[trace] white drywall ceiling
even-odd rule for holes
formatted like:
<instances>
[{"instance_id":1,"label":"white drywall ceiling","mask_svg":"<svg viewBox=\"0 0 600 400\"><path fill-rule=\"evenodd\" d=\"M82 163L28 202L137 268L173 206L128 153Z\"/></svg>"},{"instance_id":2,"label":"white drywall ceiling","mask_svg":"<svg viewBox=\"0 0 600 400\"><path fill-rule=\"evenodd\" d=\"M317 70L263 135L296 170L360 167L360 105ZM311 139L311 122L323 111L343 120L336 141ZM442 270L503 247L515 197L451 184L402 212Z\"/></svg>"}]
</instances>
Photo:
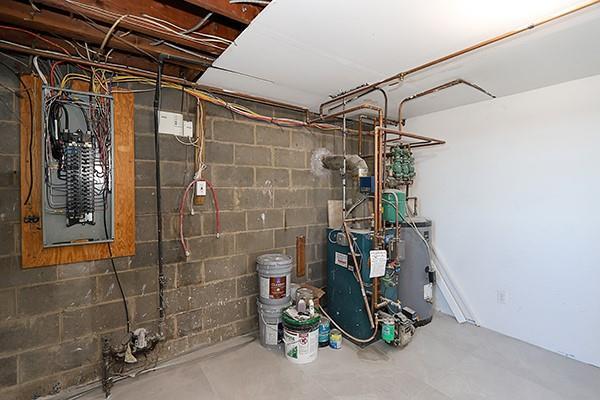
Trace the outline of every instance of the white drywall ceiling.
<instances>
[{"instance_id":1,"label":"white drywall ceiling","mask_svg":"<svg viewBox=\"0 0 600 400\"><path fill-rule=\"evenodd\" d=\"M376 81L500 34L523 27L581 4L583 0L464 0L458 1L432 0L428 1L386 0L369 1L361 0L274 0L215 62L215 66L240 73L238 74L210 68L198 82L308 107L314 110L331 95L367 83ZM456 78L462 78L481 86L497 96L504 96L600 73L600 54L597 50L597 39L600 35L600 5L595 5L585 10L486 48L411 76L402 84L387 88L390 98L389 118L396 118L396 106L402 98ZM414 102L406 107L406 117L420 115L487 99L484 95L469 88L457 87ZM372 99L381 104L380 95L373 94Z\"/></svg>"}]
</instances>

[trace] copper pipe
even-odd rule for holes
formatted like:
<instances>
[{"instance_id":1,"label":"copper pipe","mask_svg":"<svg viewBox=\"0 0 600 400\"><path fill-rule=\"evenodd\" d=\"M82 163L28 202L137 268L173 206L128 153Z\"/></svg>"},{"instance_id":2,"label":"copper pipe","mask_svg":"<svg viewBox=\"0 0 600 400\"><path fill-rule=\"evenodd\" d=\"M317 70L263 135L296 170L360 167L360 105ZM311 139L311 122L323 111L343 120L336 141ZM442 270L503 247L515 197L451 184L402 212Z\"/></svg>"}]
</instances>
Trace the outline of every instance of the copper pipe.
<instances>
[{"instance_id":1,"label":"copper pipe","mask_svg":"<svg viewBox=\"0 0 600 400\"><path fill-rule=\"evenodd\" d=\"M346 219L343 221L347 223L352 222L357 222L367 220L371 220L375 217L371 215L372 216L363 217L359 217Z\"/></svg>"},{"instance_id":2,"label":"copper pipe","mask_svg":"<svg viewBox=\"0 0 600 400\"><path fill-rule=\"evenodd\" d=\"M407 76L444 62L490 45L504 40L514 36L541 26L575 13L600 3L600 0L593 0L556 15L531 24L525 27L502 34L460 50L418 66L371 84L354 89L335 97L328 101L321 104L319 110L320 114L323 114L323 110L327 105L338 103L345 100L346 102L351 101L363 94L369 91L394 81L403 81Z\"/></svg>"},{"instance_id":3,"label":"copper pipe","mask_svg":"<svg viewBox=\"0 0 600 400\"><path fill-rule=\"evenodd\" d=\"M12 45L4 42L0 42L0 49L11 51L23 54L33 55L61 61L93 67L97 67L116 72L138 76L152 79L156 79L156 73L141 69L128 67L116 64L91 61L49 51L42 50ZM202 85L180 78L172 76L164 75L162 81L178 84L189 87L220 95L225 96L252 101L280 108L283 108L304 113L308 115L308 109L293 105L263 98L238 92L225 90L210 86Z\"/></svg>"},{"instance_id":4,"label":"copper pipe","mask_svg":"<svg viewBox=\"0 0 600 400\"><path fill-rule=\"evenodd\" d=\"M445 144L446 142L442 140L420 135L414 133L397 130L389 128L384 128L376 127L375 130L385 133L393 133L399 136L398 137L387 141L389 142L394 142L402 140L403 137L410 138L423 141L422 142L410 143L410 148L428 146Z\"/></svg>"},{"instance_id":5,"label":"copper pipe","mask_svg":"<svg viewBox=\"0 0 600 400\"><path fill-rule=\"evenodd\" d=\"M382 109L379 106L368 103L364 103L344 110L342 110L332 114L325 115L321 115L318 117L309 121L308 120L308 124L312 124L318 122L323 122L327 120L341 116L353 112L364 109L368 109L376 111L382 113Z\"/></svg>"},{"instance_id":6,"label":"copper pipe","mask_svg":"<svg viewBox=\"0 0 600 400\"><path fill-rule=\"evenodd\" d=\"M474 89L479 91L492 98L497 98L495 96L479 86L475 84L469 82L462 79L455 79L455 80L439 85L435 87L413 95L407 97L400 102L398 108L398 120L401 125L403 123L402 112L403 107L405 103L428 95L433 94L460 84L464 84Z\"/></svg>"},{"instance_id":7,"label":"copper pipe","mask_svg":"<svg viewBox=\"0 0 600 400\"><path fill-rule=\"evenodd\" d=\"M358 155L362 157L362 121L363 115L361 115L360 117L359 115L358 132Z\"/></svg>"},{"instance_id":8,"label":"copper pipe","mask_svg":"<svg viewBox=\"0 0 600 400\"><path fill-rule=\"evenodd\" d=\"M371 131L363 132L363 121L370 121L374 127L376 123L376 119L370 117L366 115L361 114L359 117L358 126L358 152L359 156L362 156L363 142L363 136L373 136L375 132ZM387 119L387 122L393 125L398 125L395 121Z\"/></svg>"},{"instance_id":9,"label":"copper pipe","mask_svg":"<svg viewBox=\"0 0 600 400\"><path fill-rule=\"evenodd\" d=\"M377 304L376 306L376 310L379 310L389 305L390 303L390 301L386 299L387 300L382 301L382 302Z\"/></svg>"},{"instance_id":10,"label":"copper pipe","mask_svg":"<svg viewBox=\"0 0 600 400\"><path fill-rule=\"evenodd\" d=\"M418 135L415 133L410 132L406 132L394 129L388 128L382 128L376 127L375 130L381 131L385 133L394 133L400 137L396 139L391 139L388 141L396 141L404 137L408 137L408 138L421 140L429 142L434 142L437 144L445 144L446 142L442 140L426 136Z\"/></svg>"},{"instance_id":11,"label":"copper pipe","mask_svg":"<svg viewBox=\"0 0 600 400\"><path fill-rule=\"evenodd\" d=\"M383 187L383 171L382 134L384 127L384 119L383 112L380 108L378 116L378 126L375 127L374 144L375 155L374 164L374 173L376 186L374 196L374 233L372 249L381 249L381 233L382 228L381 217L381 202ZM379 278L375 277L372 281L372 287L371 306L374 313L379 302Z\"/></svg>"},{"instance_id":12,"label":"copper pipe","mask_svg":"<svg viewBox=\"0 0 600 400\"><path fill-rule=\"evenodd\" d=\"M356 276L360 286L361 292L371 327L373 330L375 327L373 317L373 313L369 304L366 293L364 287L360 265L357 260L353 245L354 242L347 225L345 221L343 224L344 230L349 246L355 267Z\"/></svg>"}]
</instances>

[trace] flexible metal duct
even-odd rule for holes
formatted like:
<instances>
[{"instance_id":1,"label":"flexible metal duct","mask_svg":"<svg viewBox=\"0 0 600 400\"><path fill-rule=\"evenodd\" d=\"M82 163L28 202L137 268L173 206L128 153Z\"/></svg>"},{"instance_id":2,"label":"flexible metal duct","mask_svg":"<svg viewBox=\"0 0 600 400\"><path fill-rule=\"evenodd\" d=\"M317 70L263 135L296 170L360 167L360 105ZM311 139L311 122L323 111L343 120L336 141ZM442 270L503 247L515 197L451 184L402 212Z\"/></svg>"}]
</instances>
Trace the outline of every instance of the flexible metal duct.
<instances>
[{"instance_id":1,"label":"flexible metal duct","mask_svg":"<svg viewBox=\"0 0 600 400\"><path fill-rule=\"evenodd\" d=\"M322 162L324 167L331 170L339 170L343 169L344 165L344 158L346 161L346 169L354 176L358 176L360 177L368 175L368 167L366 161L362 158L355 154L345 156L341 155L327 155L322 158Z\"/></svg>"}]
</instances>

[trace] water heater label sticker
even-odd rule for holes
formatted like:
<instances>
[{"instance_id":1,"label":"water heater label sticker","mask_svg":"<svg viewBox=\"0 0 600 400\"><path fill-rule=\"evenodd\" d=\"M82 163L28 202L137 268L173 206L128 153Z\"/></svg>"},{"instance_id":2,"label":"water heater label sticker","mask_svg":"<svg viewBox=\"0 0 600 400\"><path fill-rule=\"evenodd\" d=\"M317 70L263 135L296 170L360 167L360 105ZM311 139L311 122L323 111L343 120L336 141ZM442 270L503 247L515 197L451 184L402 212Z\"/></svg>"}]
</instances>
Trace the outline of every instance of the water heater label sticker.
<instances>
[{"instance_id":1,"label":"water heater label sticker","mask_svg":"<svg viewBox=\"0 0 600 400\"><path fill-rule=\"evenodd\" d=\"M431 302L433 299L433 284L431 283L424 285L424 300Z\"/></svg>"},{"instance_id":2,"label":"water heater label sticker","mask_svg":"<svg viewBox=\"0 0 600 400\"><path fill-rule=\"evenodd\" d=\"M387 250L370 250L370 278L380 277L385 275L385 269L387 262Z\"/></svg>"},{"instance_id":3,"label":"water heater label sticker","mask_svg":"<svg viewBox=\"0 0 600 400\"><path fill-rule=\"evenodd\" d=\"M348 268L348 256L349 255L337 252L335 254L335 264L336 264L345 268Z\"/></svg>"}]
</instances>

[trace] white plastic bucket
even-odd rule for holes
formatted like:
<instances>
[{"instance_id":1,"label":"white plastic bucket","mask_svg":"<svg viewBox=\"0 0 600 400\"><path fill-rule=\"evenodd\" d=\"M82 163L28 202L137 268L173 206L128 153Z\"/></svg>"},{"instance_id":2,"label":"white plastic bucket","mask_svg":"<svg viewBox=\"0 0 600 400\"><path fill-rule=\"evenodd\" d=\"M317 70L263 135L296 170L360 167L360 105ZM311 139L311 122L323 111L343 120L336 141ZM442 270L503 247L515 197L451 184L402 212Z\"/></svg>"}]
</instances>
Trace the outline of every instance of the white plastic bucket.
<instances>
[{"instance_id":1,"label":"white plastic bucket","mask_svg":"<svg viewBox=\"0 0 600 400\"><path fill-rule=\"evenodd\" d=\"M263 347L275 349L280 348L279 346L283 340L283 328L281 316L283 310L291 305L291 302L280 305L275 305L263 304L257 298L257 308L259 320L259 336L260 342Z\"/></svg>"},{"instance_id":2,"label":"white plastic bucket","mask_svg":"<svg viewBox=\"0 0 600 400\"><path fill-rule=\"evenodd\" d=\"M257 268L259 280L259 295L261 303L276 305L287 304L291 299L290 295L291 283L292 257L282 254L266 254L257 257Z\"/></svg>"},{"instance_id":3,"label":"white plastic bucket","mask_svg":"<svg viewBox=\"0 0 600 400\"><path fill-rule=\"evenodd\" d=\"M300 330L284 325L284 336L283 340L285 345L285 354L287 359L293 363L300 364L304 364L312 362L317 359L318 343L318 322L311 331Z\"/></svg>"}]
</instances>

